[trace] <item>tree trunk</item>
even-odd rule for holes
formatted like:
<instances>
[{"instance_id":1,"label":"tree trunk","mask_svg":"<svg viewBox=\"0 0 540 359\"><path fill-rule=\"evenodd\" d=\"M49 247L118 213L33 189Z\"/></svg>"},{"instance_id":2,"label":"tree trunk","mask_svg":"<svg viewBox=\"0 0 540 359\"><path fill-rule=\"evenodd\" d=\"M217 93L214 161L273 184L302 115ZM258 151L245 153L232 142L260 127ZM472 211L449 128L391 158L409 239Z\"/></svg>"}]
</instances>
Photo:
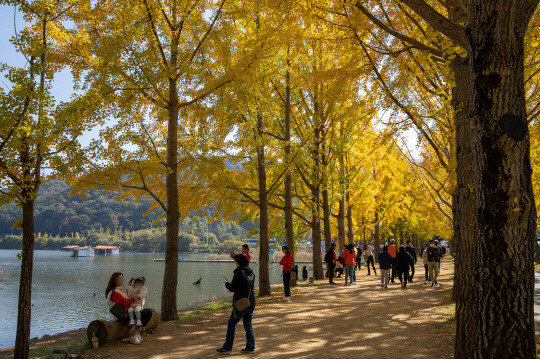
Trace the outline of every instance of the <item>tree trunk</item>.
<instances>
[{"instance_id":1,"label":"tree trunk","mask_svg":"<svg viewBox=\"0 0 540 359\"><path fill-rule=\"evenodd\" d=\"M346 242L345 219L345 202L344 193L340 194L342 195L339 201L339 206L337 218L338 229L339 247L340 249L344 244L348 243Z\"/></svg>"},{"instance_id":2,"label":"tree trunk","mask_svg":"<svg viewBox=\"0 0 540 359\"><path fill-rule=\"evenodd\" d=\"M348 191L346 195L347 209L346 217L347 221L347 238L349 243L354 243L354 229L352 215L352 208L353 206L349 204L350 199L350 195Z\"/></svg>"},{"instance_id":3,"label":"tree trunk","mask_svg":"<svg viewBox=\"0 0 540 359\"><path fill-rule=\"evenodd\" d=\"M31 323L31 295L32 285L34 238L34 220L33 216L34 206L34 200L30 196L23 194L24 200L22 204L23 220L22 226L23 232L22 259L20 277L17 328L16 340L14 352L14 358L28 358L29 352L30 327Z\"/></svg>"},{"instance_id":4,"label":"tree trunk","mask_svg":"<svg viewBox=\"0 0 540 359\"><path fill-rule=\"evenodd\" d=\"M471 16L469 36L471 51L470 57L471 83L471 138L475 179L476 265L475 269L477 322L476 339L476 358L535 358L534 294L534 246L536 242L536 212L531 180L530 143L527 128L527 117L524 86L524 36L527 23L532 15L524 4L491 0L472 0L470 8Z\"/></svg>"},{"instance_id":5,"label":"tree trunk","mask_svg":"<svg viewBox=\"0 0 540 359\"><path fill-rule=\"evenodd\" d=\"M312 151L313 167L313 180L314 178L312 189L312 223L313 255L313 266L314 278L318 280L324 279L323 267L322 263L321 242L320 202L320 144L321 130L319 125L317 122L314 134L314 147Z\"/></svg>"},{"instance_id":6,"label":"tree trunk","mask_svg":"<svg viewBox=\"0 0 540 359\"><path fill-rule=\"evenodd\" d=\"M379 214L377 209L375 212L375 216L374 220L375 224L374 235L374 244L375 260L378 264L378 256L380 252L380 231Z\"/></svg>"},{"instance_id":7,"label":"tree trunk","mask_svg":"<svg viewBox=\"0 0 540 359\"><path fill-rule=\"evenodd\" d=\"M476 324L475 305L475 291L474 268L475 252L474 219L475 208L474 197L474 179L469 129L470 94L469 71L468 60L457 56L452 63L455 81L455 86L452 90L454 112L456 157L456 189L453 195L453 223L456 258L454 264L455 270L453 295L456 302L456 326L455 359L466 359L474 357Z\"/></svg>"},{"instance_id":8,"label":"tree trunk","mask_svg":"<svg viewBox=\"0 0 540 359\"><path fill-rule=\"evenodd\" d=\"M287 69L286 76L285 103L285 131L284 135L285 141L285 151L286 163L289 168L285 176L284 183L284 200L285 232L286 242L290 252L295 260L295 246L293 220L293 200L292 191L291 158L291 147L290 143L291 137L290 120L291 110L290 71ZM297 277L293 276L290 283L291 286L296 286ZM290 67L290 62L287 58L287 66Z\"/></svg>"},{"instance_id":9,"label":"tree trunk","mask_svg":"<svg viewBox=\"0 0 540 359\"><path fill-rule=\"evenodd\" d=\"M322 206L323 212L324 232L325 248L327 252L329 250L332 242L331 223L331 211L329 201L329 193L325 185L325 188L322 193Z\"/></svg>"},{"instance_id":10,"label":"tree trunk","mask_svg":"<svg viewBox=\"0 0 540 359\"><path fill-rule=\"evenodd\" d=\"M258 134L257 155L258 155L257 164L259 192L260 227L260 242L259 265L259 295L270 295L271 293L269 274L269 221L268 214L267 181L265 164L265 148L263 138L264 127L263 124L263 116L259 114L257 116L257 130Z\"/></svg>"},{"instance_id":11,"label":"tree trunk","mask_svg":"<svg viewBox=\"0 0 540 359\"><path fill-rule=\"evenodd\" d=\"M161 321L167 321L178 319L177 302L178 260L179 245L178 241L180 213L179 213L178 180L178 135L179 103L177 85L177 80L169 79L169 105L167 109L169 115L167 145L167 166L168 170L166 179L167 210L165 267L163 281L161 304Z\"/></svg>"}]
</instances>

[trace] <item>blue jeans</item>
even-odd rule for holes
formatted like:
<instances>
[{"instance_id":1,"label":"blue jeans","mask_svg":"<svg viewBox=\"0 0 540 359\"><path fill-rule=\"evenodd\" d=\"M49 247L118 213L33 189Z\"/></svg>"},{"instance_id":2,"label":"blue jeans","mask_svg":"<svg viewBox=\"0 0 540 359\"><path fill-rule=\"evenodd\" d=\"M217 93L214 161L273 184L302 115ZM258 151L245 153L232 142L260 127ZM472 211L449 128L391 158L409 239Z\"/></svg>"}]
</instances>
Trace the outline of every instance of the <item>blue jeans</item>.
<instances>
[{"instance_id":1,"label":"blue jeans","mask_svg":"<svg viewBox=\"0 0 540 359\"><path fill-rule=\"evenodd\" d=\"M385 287L388 285L390 274L391 269L380 269L381 275L381 284L385 286Z\"/></svg>"},{"instance_id":2,"label":"blue jeans","mask_svg":"<svg viewBox=\"0 0 540 359\"><path fill-rule=\"evenodd\" d=\"M347 284L349 278L349 283L352 283L355 278L354 277L354 265L350 264L346 264L345 267L345 284Z\"/></svg>"},{"instance_id":3,"label":"blue jeans","mask_svg":"<svg viewBox=\"0 0 540 359\"><path fill-rule=\"evenodd\" d=\"M235 328L239 321L243 319L244 328L246 332L246 348L255 348L255 342L253 330L252 325L252 319L254 308L255 307L251 307L241 312L237 312L236 318L234 317L235 311L234 307L228 322L228 326L227 329L226 340L221 349L232 350L233 346L234 339L235 333Z\"/></svg>"}]
</instances>

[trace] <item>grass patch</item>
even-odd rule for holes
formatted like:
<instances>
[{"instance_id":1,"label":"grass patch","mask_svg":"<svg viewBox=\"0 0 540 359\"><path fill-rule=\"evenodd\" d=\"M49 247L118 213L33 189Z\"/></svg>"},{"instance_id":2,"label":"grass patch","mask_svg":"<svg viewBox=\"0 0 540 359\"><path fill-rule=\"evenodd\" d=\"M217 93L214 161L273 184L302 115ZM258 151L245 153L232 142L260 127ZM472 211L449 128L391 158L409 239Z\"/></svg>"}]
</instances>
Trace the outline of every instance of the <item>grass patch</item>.
<instances>
[{"instance_id":1,"label":"grass patch","mask_svg":"<svg viewBox=\"0 0 540 359\"><path fill-rule=\"evenodd\" d=\"M68 347L70 355L76 355L80 358L89 350L92 348L86 337L72 341L55 343L49 346L37 349L30 350L29 354L29 358L52 358L53 347Z\"/></svg>"},{"instance_id":2,"label":"grass patch","mask_svg":"<svg viewBox=\"0 0 540 359\"><path fill-rule=\"evenodd\" d=\"M182 320L189 320L208 315L220 310L231 307L231 298L225 299L207 304L202 306L191 308L185 309L178 313L179 319Z\"/></svg>"}]
</instances>

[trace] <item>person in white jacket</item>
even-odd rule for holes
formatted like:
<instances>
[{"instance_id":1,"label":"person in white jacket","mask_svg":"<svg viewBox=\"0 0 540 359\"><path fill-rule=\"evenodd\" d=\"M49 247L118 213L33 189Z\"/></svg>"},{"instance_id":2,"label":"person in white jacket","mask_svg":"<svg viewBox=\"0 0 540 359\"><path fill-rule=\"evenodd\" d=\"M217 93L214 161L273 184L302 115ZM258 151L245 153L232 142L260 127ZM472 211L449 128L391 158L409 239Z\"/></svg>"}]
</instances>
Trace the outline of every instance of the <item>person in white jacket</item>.
<instances>
[{"instance_id":1,"label":"person in white jacket","mask_svg":"<svg viewBox=\"0 0 540 359\"><path fill-rule=\"evenodd\" d=\"M147 289L145 285L145 277L140 277L138 278L132 278L127 289L128 296L131 298L135 298L135 300L128 309L128 313L130 320L129 324L132 325L142 326L141 317L141 311L143 308L145 302L145 298L147 294Z\"/></svg>"}]
</instances>

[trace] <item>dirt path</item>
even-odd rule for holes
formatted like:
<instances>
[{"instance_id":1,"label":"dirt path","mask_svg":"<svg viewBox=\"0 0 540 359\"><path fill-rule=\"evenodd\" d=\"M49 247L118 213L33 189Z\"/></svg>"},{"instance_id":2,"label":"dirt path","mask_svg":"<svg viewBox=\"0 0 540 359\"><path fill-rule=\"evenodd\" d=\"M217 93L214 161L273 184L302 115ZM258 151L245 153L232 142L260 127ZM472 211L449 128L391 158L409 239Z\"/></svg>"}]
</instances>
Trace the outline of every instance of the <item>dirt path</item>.
<instances>
[{"instance_id":1,"label":"dirt path","mask_svg":"<svg viewBox=\"0 0 540 359\"><path fill-rule=\"evenodd\" d=\"M239 352L245 345L245 333L241 324L237 325L235 345L231 356L242 358L371 358L452 358L455 323L448 290L451 285L451 262L444 260L438 287L431 288L424 284L423 278L424 270L422 265L418 264L416 280L406 289L401 289L399 283L391 285L387 290L380 287L379 276L368 276L365 268L357 272L358 282L356 286L343 287L343 278L337 280L338 285L317 284L293 289L291 303L280 302L283 293L275 293L272 297L259 300L254 314L253 321L256 343L256 354L243 354ZM178 358L211 358L223 356L214 351L224 343L227 321L231 310L223 310L205 318L163 324L153 333L143 334L144 343L138 347L126 341L115 343L87 353L84 358L150 358L155 359Z\"/></svg>"}]
</instances>

